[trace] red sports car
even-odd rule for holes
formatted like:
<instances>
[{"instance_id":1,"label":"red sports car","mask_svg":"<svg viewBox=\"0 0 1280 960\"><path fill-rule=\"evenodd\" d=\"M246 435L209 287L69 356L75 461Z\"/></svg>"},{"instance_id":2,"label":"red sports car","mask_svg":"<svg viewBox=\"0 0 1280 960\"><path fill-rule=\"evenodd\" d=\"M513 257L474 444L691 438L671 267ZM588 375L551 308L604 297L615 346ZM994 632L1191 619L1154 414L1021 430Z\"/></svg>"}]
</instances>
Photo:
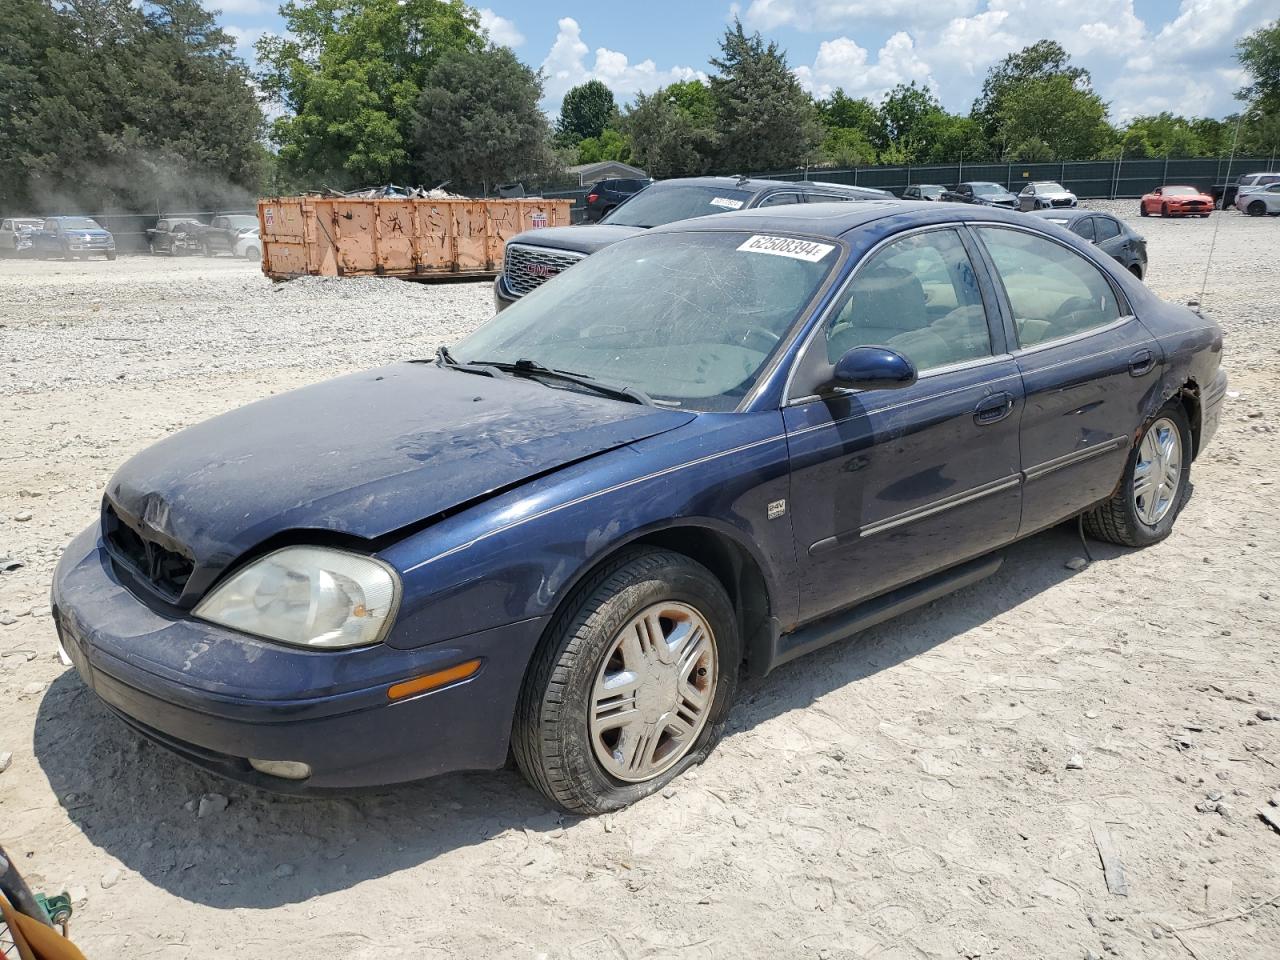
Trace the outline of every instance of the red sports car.
<instances>
[{"instance_id":1,"label":"red sports car","mask_svg":"<svg viewBox=\"0 0 1280 960\"><path fill-rule=\"evenodd\" d=\"M1208 217L1215 205L1214 198L1191 186L1175 185L1158 187L1154 191L1143 196L1140 202L1140 214L1145 217L1157 212L1162 216L1186 215Z\"/></svg>"}]
</instances>

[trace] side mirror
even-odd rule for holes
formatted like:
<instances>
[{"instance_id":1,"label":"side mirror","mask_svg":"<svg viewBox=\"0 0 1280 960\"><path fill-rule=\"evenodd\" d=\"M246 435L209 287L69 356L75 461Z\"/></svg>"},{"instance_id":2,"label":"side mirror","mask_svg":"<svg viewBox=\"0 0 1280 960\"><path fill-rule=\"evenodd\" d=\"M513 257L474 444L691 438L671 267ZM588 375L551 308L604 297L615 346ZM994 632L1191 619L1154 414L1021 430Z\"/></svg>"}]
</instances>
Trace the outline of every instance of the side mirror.
<instances>
[{"instance_id":1,"label":"side mirror","mask_svg":"<svg viewBox=\"0 0 1280 960\"><path fill-rule=\"evenodd\" d=\"M827 390L842 388L864 390L898 389L911 386L917 381L918 374L914 364L903 355L887 347L875 346L858 346L847 351L836 363L829 382L824 386Z\"/></svg>"}]
</instances>

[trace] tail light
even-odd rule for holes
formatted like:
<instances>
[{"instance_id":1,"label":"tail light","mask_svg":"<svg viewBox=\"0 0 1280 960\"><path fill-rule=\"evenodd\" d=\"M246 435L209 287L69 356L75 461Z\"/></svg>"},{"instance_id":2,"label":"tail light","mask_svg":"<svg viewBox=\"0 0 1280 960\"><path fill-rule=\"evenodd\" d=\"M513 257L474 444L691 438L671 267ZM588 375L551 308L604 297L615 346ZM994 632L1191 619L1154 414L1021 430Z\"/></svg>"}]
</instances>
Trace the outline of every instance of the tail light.
<instances>
[{"instance_id":1,"label":"tail light","mask_svg":"<svg viewBox=\"0 0 1280 960\"><path fill-rule=\"evenodd\" d=\"M588 203L592 203L596 202L599 198L598 194L593 192L593 193L588 194L587 199L586 197Z\"/></svg>"}]
</instances>

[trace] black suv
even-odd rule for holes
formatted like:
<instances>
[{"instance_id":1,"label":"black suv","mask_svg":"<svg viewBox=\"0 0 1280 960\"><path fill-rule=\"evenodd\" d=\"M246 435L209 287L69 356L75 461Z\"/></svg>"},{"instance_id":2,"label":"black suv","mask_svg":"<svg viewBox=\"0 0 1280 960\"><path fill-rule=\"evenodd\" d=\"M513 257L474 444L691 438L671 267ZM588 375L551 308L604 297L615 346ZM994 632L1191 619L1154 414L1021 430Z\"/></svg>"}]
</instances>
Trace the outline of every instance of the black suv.
<instances>
[{"instance_id":1,"label":"black suv","mask_svg":"<svg viewBox=\"0 0 1280 960\"><path fill-rule=\"evenodd\" d=\"M1018 197L999 184L991 182L962 182L953 189L943 193L941 200L1014 209L1018 206Z\"/></svg>"},{"instance_id":2,"label":"black suv","mask_svg":"<svg viewBox=\"0 0 1280 960\"><path fill-rule=\"evenodd\" d=\"M751 179L746 177L691 177L654 182L605 216L599 223L527 230L508 241L504 249L503 272L496 277L494 289L495 305L499 311L585 257L613 243L659 225L733 210L809 202L893 200L892 195L882 190L831 183Z\"/></svg>"},{"instance_id":3,"label":"black suv","mask_svg":"<svg viewBox=\"0 0 1280 960\"><path fill-rule=\"evenodd\" d=\"M653 181L649 179L606 179L598 182L590 190L585 199L585 218L587 222L595 223L608 214L616 207L650 185Z\"/></svg>"},{"instance_id":4,"label":"black suv","mask_svg":"<svg viewBox=\"0 0 1280 960\"><path fill-rule=\"evenodd\" d=\"M905 200L930 201L940 201L946 191L944 186L935 184L914 184L905 188L901 196Z\"/></svg>"}]
</instances>

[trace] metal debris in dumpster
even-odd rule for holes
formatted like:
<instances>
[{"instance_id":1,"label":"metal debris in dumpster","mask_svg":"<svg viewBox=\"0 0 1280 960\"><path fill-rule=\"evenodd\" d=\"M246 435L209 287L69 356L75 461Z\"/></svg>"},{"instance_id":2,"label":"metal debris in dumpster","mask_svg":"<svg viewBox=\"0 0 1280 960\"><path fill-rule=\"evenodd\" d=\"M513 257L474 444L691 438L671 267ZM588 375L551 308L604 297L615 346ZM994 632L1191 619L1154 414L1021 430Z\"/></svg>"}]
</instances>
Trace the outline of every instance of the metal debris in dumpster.
<instances>
[{"instance_id":1,"label":"metal debris in dumpster","mask_svg":"<svg viewBox=\"0 0 1280 960\"><path fill-rule=\"evenodd\" d=\"M282 280L305 275L340 276L383 276L425 280L441 278L494 276L501 271L504 246L508 239L528 229L570 224L570 200L519 199L367 199L343 197L304 196L260 200L258 205L263 272L273 279Z\"/></svg>"}]
</instances>

